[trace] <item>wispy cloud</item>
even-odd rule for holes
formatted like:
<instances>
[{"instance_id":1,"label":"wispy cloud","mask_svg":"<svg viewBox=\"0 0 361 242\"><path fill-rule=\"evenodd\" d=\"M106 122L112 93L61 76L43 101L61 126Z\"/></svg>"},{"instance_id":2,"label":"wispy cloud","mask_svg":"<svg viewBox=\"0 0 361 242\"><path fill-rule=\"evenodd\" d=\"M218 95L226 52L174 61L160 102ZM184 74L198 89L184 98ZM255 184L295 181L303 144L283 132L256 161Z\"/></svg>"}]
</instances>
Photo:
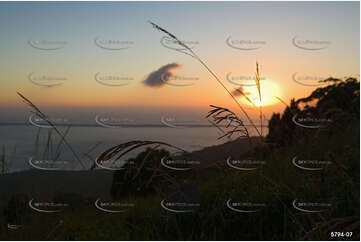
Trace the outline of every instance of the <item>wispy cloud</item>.
<instances>
[{"instance_id":1,"label":"wispy cloud","mask_svg":"<svg viewBox=\"0 0 361 242\"><path fill-rule=\"evenodd\" d=\"M157 70L150 73L147 78L143 81L143 84L150 87L161 87L166 84L166 83L172 75L171 70L176 69L181 67L181 65L177 63L171 63L161 67Z\"/></svg>"}]
</instances>

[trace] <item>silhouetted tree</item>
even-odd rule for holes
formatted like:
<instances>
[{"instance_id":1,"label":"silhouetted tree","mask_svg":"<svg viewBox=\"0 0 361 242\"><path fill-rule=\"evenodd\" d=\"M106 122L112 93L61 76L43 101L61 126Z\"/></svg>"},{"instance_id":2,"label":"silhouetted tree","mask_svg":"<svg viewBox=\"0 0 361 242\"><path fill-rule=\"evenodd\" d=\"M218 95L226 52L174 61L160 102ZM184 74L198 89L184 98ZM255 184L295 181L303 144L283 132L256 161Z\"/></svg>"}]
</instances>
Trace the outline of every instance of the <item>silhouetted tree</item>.
<instances>
[{"instance_id":1,"label":"silhouetted tree","mask_svg":"<svg viewBox=\"0 0 361 242\"><path fill-rule=\"evenodd\" d=\"M298 142L308 140L311 135L317 135L319 132L324 131L329 132L329 134L336 132L341 128L349 124L354 120L359 120L360 110L360 83L355 78L349 78L344 81L339 79L329 78L321 82L332 83L325 87L321 87L316 89L307 97L296 100L292 99L290 105L286 107L286 108L281 116L278 112L273 114L269 122L269 133L267 137L268 142L275 143L282 146L293 143L297 140ZM301 117L311 117L330 121L323 124L327 129L322 128L318 129L310 129L301 127L295 124L292 119L296 116ZM298 108L303 104L303 109Z\"/></svg>"}]
</instances>

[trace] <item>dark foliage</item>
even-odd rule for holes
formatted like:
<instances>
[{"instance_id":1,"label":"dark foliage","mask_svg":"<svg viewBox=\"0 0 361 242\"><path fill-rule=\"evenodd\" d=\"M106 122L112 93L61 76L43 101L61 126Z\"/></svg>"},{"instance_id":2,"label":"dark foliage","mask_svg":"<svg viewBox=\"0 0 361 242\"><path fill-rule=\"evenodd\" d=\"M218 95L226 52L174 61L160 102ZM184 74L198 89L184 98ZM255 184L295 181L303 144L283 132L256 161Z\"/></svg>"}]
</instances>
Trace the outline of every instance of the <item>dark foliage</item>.
<instances>
[{"instance_id":1,"label":"dark foliage","mask_svg":"<svg viewBox=\"0 0 361 242\"><path fill-rule=\"evenodd\" d=\"M349 78L344 81L337 79L328 79L324 81L333 83L325 87L318 88L307 97L296 100L292 99L290 105L286 107L282 115L278 113L273 114L269 122L269 133L267 137L267 141L281 146L285 146L297 142L303 142L318 136L322 132L330 135L339 131L352 122L359 120L360 110L360 84L355 78ZM295 117L302 117L305 119L316 120L321 121L317 123L311 122L315 128L305 128L295 123Z\"/></svg>"}]
</instances>

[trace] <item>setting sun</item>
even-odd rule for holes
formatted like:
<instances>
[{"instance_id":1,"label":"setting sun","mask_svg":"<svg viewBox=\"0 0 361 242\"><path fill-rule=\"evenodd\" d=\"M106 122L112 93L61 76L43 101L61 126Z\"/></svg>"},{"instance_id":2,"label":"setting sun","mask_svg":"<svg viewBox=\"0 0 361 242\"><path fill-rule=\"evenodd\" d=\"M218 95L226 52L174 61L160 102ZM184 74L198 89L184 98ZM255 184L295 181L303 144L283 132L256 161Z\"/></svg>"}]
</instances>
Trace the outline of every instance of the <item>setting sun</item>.
<instances>
[{"instance_id":1,"label":"setting sun","mask_svg":"<svg viewBox=\"0 0 361 242\"><path fill-rule=\"evenodd\" d=\"M265 80L265 81L261 82L261 100L259 97L258 90L256 86L248 87L244 87L244 93L246 94L249 100L247 100L247 98L243 97L241 99L244 103L250 106L258 106L256 107L265 106L269 106L275 104L280 101L275 97L282 97L282 92L279 86L275 83L274 82Z\"/></svg>"},{"instance_id":2,"label":"setting sun","mask_svg":"<svg viewBox=\"0 0 361 242\"><path fill-rule=\"evenodd\" d=\"M263 101L262 101L258 99L259 100L255 100L254 103L257 107L264 106L263 103Z\"/></svg>"}]
</instances>

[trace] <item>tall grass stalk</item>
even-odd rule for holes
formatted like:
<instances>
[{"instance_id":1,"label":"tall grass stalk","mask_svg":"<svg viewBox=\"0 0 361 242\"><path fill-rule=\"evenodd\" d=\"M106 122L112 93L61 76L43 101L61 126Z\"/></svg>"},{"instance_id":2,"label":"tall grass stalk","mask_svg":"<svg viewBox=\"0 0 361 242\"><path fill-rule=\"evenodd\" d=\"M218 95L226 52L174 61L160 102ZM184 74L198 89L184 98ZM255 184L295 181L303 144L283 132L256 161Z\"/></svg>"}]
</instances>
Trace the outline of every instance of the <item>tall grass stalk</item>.
<instances>
[{"instance_id":1,"label":"tall grass stalk","mask_svg":"<svg viewBox=\"0 0 361 242\"><path fill-rule=\"evenodd\" d=\"M246 117L252 126L256 131L261 138L263 136L262 135L252 120L244 109L237 100L235 96L231 93L223 83L218 77L198 55L189 47L184 43L181 41L174 35L168 31L156 24L150 21L148 22L156 29L164 33L170 37L178 44L186 49L186 50L179 49L176 51L178 51L185 54L190 56L195 59L213 76L216 80L226 91L231 97Z\"/></svg>"},{"instance_id":2,"label":"tall grass stalk","mask_svg":"<svg viewBox=\"0 0 361 242\"><path fill-rule=\"evenodd\" d=\"M1 170L1 174L5 174L6 171L5 170L6 161L5 156L6 156L5 151L5 147L3 144L2 149L2 153L0 158Z\"/></svg>"},{"instance_id":3,"label":"tall grass stalk","mask_svg":"<svg viewBox=\"0 0 361 242\"><path fill-rule=\"evenodd\" d=\"M40 118L49 124L61 138L64 142L65 144L70 150L73 154L76 159L82 167L83 168L85 169L85 167L81 160L76 153L69 143L67 141L65 138L65 137L58 129L47 117L41 110L28 99L21 94L22 93L17 92L17 93L27 105L34 109L33 113Z\"/></svg>"},{"instance_id":4,"label":"tall grass stalk","mask_svg":"<svg viewBox=\"0 0 361 242\"><path fill-rule=\"evenodd\" d=\"M256 67L255 80L258 91L259 99L260 103L259 107L260 113L261 131L261 137L263 134L263 124L262 119L263 121L262 108L263 104L262 102L261 87L260 82L259 65L257 61L256 63Z\"/></svg>"}]
</instances>

